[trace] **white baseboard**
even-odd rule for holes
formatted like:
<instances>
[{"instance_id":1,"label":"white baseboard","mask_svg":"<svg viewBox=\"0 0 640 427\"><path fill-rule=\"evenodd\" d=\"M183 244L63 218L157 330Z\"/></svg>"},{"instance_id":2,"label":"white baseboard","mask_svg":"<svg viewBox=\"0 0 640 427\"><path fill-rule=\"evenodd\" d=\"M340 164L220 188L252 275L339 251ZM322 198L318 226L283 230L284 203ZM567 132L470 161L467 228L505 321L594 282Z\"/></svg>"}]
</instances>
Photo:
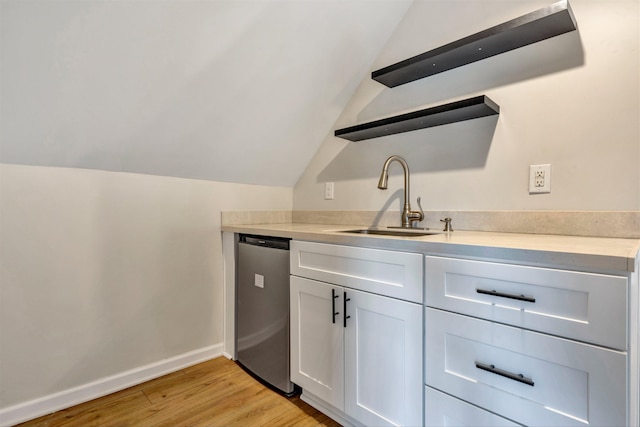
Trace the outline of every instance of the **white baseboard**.
<instances>
[{"instance_id":1,"label":"white baseboard","mask_svg":"<svg viewBox=\"0 0 640 427\"><path fill-rule=\"evenodd\" d=\"M223 355L223 343L196 350L104 378L79 386L26 402L0 409L0 426L4 427L13 425L64 409L144 382L216 357Z\"/></svg>"}]
</instances>

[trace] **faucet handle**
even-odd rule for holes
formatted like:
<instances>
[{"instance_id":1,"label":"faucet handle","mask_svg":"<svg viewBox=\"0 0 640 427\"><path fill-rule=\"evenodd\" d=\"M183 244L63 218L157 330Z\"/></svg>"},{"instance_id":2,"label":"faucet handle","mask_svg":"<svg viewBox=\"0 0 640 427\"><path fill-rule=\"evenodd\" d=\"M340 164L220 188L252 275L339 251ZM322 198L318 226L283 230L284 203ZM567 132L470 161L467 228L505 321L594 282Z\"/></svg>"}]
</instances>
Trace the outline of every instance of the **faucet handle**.
<instances>
[{"instance_id":1,"label":"faucet handle","mask_svg":"<svg viewBox=\"0 0 640 427\"><path fill-rule=\"evenodd\" d=\"M447 218L441 219L440 222L444 222L445 223L443 231L448 232L454 231L451 225L452 218L448 217Z\"/></svg>"},{"instance_id":2,"label":"faucet handle","mask_svg":"<svg viewBox=\"0 0 640 427\"><path fill-rule=\"evenodd\" d=\"M417 200L417 205L418 203L420 217L419 221L422 221L424 218L424 213L423 209L421 205L421 197L418 197Z\"/></svg>"},{"instance_id":3,"label":"faucet handle","mask_svg":"<svg viewBox=\"0 0 640 427\"><path fill-rule=\"evenodd\" d=\"M414 228L414 223L422 221L424 218L424 213L422 209L421 203L421 199L418 197L417 201L420 211L412 211L409 202L405 203L405 208L403 212L403 227L408 228Z\"/></svg>"},{"instance_id":4,"label":"faucet handle","mask_svg":"<svg viewBox=\"0 0 640 427\"><path fill-rule=\"evenodd\" d=\"M410 226L413 227L413 223L422 221L424 218L424 212L421 205L421 199L419 196L417 199L417 203L419 207L419 211L409 211L408 215Z\"/></svg>"}]
</instances>

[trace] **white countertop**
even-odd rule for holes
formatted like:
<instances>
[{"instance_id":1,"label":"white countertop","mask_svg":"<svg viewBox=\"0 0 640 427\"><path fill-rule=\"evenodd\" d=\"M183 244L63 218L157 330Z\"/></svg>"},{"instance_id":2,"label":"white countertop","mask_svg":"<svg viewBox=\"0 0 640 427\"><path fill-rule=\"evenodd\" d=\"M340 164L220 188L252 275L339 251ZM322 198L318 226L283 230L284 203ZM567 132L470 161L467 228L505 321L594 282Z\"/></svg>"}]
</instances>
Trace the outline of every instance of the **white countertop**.
<instances>
[{"instance_id":1,"label":"white countertop","mask_svg":"<svg viewBox=\"0 0 640 427\"><path fill-rule=\"evenodd\" d=\"M437 254L444 255L495 259L532 265L540 265L608 272L635 272L640 246L640 239L609 238L532 234L467 231L458 231L418 237L405 237L351 234L342 231L368 228L366 226L288 223L275 224L227 225L221 226L223 231L281 237L319 242Z\"/></svg>"}]
</instances>

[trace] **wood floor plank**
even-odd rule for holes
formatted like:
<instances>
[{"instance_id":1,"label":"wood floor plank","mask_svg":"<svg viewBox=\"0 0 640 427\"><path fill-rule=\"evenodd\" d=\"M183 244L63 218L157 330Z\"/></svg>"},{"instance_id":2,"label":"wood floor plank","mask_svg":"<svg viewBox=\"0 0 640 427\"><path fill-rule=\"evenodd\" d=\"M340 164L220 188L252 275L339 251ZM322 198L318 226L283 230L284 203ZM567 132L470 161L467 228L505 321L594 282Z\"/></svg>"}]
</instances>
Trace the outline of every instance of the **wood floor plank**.
<instances>
[{"instance_id":1,"label":"wood floor plank","mask_svg":"<svg viewBox=\"0 0 640 427\"><path fill-rule=\"evenodd\" d=\"M138 390L160 390L166 387L171 387L172 384L178 384L183 382L185 378L185 373L182 371L175 371L177 372L170 373L158 378L153 379L141 384L131 387L131 389Z\"/></svg>"},{"instance_id":2,"label":"wood floor plank","mask_svg":"<svg viewBox=\"0 0 640 427\"><path fill-rule=\"evenodd\" d=\"M187 393L191 395L210 387L223 377L233 373L234 364L209 363L205 363L195 369L186 369L180 372L182 376L181 381L175 381L159 382L147 385L143 385L141 388L152 403L157 403L162 400L169 399L175 396ZM227 359L222 358L224 361L229 362Z\"/></svg>"},{"instance_id":3,"label":"wood floor plank","mask_svg":"<svg viewBox=\"0 0 640 427\"><path fill-rule=\"evenodd\" d=\"M182 372L188 375L192 374L203 373L208 374L212 372L226 370L227 372L231 372L232 368L230 365L229 360L223 357L219 357L203 362L199 363L183 369ZM231 362L231 364L237 366L235 363Z\"/></svg>"},{"instance_id":4,"label":"wood floor plank","mask_svg":"<svg viewBox=\"0 0 640 427\"><path fill-rule=\"evenodd\" d=\"M289 425L299 427L328 426L337 426L338 424L333 420L300 400L298 396L290 399L285 403L279 406L278 411L270 411L271 418L263 425L278 426Z\"/></svg>"},{"instance_id":5,"label":"wood floor plank","mask_svg":"<svg viewBox=\"0 0 640 427\"><path fill-rule=\"evenodd\" d=\"M148 400L141 391L131 391L133 392L117 393L108 397L97 404L93 401L60 411L29 423L25 423L25 425L35 425L45 427L69 427L76 426L97 427L105 424L114 413L125 413L130 410L150 405Z\"/></svg>"},{"instance_id":6,"label":"wood floor plank","mask_svg":"<svg viewBox=\"0 0 640 427\"><path fill-rule=\"evenodd\" d=\"M159 401L147 407L134 408L126 414L119 414L111 419L112 425L151 426L159 426L168 425L172 426L185 425L195 425L193 420L207 414L208 409L219 400L224 400L229 393L227 389L234 386L234 383L228 380L222 380L207 390L191 388L184 392Z\"/></svg>"},{"instance_id":7,"label":"wood floor plank","mask_svg":"<svg viewBox=\"0 0 640 427\"><path fill-rule=\"evenodd\" d=\"M340 427L335 421L303 402L297 397L287 398L269 389L245 372L236 363L220 357L101 398L24 423L19 427L174 427L178 426L227 427L235 426L250 427L254 426L283 427L291 426L300 427Z\"/></svg>"},{"instance_id":8,"label":"wood floor plank","mask_svg":"<svg viewBox=\"0 0 640 427\"><path fill-rule=\"evenodd\" d=\"M201 425L222 426L228 425L232 419L244 416L244 412L252 401L260 398L261 393L274 398L278 396L244 373L243 375L231 375L226 377L213 389L212 393L201 393L191 398L193 410L188 412L178 410L174 411L174 415L158 425L162 426L189 425L197 426Z\"/></svg>"}]
</instances>

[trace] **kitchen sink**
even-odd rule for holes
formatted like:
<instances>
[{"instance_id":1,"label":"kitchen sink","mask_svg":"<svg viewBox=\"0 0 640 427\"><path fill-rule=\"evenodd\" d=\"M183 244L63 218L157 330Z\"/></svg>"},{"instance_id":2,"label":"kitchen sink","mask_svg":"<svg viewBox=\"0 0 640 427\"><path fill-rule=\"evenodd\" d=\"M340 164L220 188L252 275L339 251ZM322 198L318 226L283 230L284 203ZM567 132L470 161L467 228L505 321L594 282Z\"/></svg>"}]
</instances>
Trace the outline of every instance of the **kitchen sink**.
<instances>
[{"instance_id":1,"label":"kitchen sink","mask_svg":"<svg viewBox=\"0 0 640 427\"><path fill-rule=\"evenodd\" d=\"M431 230L425 229L357 229L355 230L343 230L342 232L355 234L376 235L394 236L401 237L415 237L433 235L445 233L442 231Z\"/></svg>"}]
</instances>

